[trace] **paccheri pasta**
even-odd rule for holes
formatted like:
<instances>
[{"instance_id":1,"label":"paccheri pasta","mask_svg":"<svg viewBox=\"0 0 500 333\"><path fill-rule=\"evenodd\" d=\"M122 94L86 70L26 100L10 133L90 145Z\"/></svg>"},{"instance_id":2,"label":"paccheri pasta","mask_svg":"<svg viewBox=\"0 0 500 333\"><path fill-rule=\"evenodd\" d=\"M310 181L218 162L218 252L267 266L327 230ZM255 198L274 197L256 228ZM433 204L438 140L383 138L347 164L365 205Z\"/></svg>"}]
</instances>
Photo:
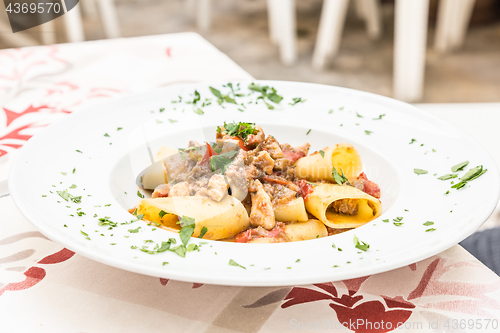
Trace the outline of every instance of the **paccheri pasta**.
<instances>
[{"instance_id":1,"label":"paccheri pasta","mask_svg":"<svg viewBox=\"0 0 500 333\"><path fill-rule=\"evenodd\" d=\"M191 142L187 148L176 151L162 146L155 159L161 162L148 169L141 177L141 183L144 188L153 190L152 198L142 199L132 211L143 219L166 229L177 231L182 230L179 221L185 215L195 220L192 236L206 239L230 241L244 243L271 243L306 240L324 237L358 227L380 216L382 211L379 187L362 172L361 157L352 145L343 143L332 145L308 156L309 143L294 148L287 144L280 144L271 134L266 137L262 128L251 123L227 123L217 128L216 142L212 144Z\"/></svg>"}]
</instances>

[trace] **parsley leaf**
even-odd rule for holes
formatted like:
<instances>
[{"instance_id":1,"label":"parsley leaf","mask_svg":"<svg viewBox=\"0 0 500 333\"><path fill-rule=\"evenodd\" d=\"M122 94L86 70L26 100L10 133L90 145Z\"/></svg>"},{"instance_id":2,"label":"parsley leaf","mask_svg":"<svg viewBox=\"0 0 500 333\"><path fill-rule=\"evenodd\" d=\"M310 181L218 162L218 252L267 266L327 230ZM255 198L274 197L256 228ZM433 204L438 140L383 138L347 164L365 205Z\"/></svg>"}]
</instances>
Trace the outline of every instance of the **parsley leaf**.
<instances>
[{"instance_id":1,"label":"parsley leaf","mask_svg":"<svg viewBox=\"0 0 500 333\"><path fill-rule=\"evenodd\" d=\"M325 152L321 150L319 152L322 157L323 159L325 155Z\"/></svg>"},{"instance_id":2,"label":"parsley leaf","mask_svg":"<svg viewBox=\"0 0 500 333\"><path fill-rule=\"evenodd\" d=\"M470 169L461 179L460 177L460 182L459 182L451 187L457 189L459 189L463 187L467 184L468 181L471 181L479 177L486 172L487 172L487 169L483 169L483 165Z\"/></svg>"},{"instance_id":3,"label":"parsley leaf","mask_svg":"<svg viewBox=\"0 0 500 333\"><path fill-rule=\"evenodd\" d=\"M456 165L451 168L452 172L456 172L461 171L468 165L469 161L465 161Z\"/></svg>"},{"instance_id":4,"label":"parsley leaf","mask_svg":"<svg viewBox=\"0 0 500 333\"><path fill-rule=\"evenodd\" d=\"M355 247L361 250L366 252L369 249L370 245L366 244L366 243L359 240L355 234L353 237L353 241L355 245Z\"/></svg>"},{"instance_id":5,"label":"parsley leaf","mask_svg":"<svg viewBox=\"0 0 500 333\"><path fill-rule=\"evenodd\" d=\"M244 269L245 269L247 268L235 262L234 260L230 259L229 261L229 265L234 266L240 267Z\"/></svg>"},{"instance_id":6,"label":"parsley leaf","mask_svg":"<svg viewBox=\"0 0 500 333\"><path fill-rule=\"evenodd\" d=\"M456 174L448 174L444 175L440 177L437 178L440 180L448 180L453 178L457 178L459 176Z\"/></svg>"},{"instance_id":7,"label":"parsley leaf","mask_svg":"<svg viewBox=\"0 0 500 333\"><path fill-rule=\"evenodd\" d=\"M304 103L306 100L299 97L295 98L293 98L293 102L292 103L288 103L293 106L294 105L298 104L299 103Z\"/></svg>"},{"instance_id":8,"label":"parsley leaf","mask_svg":"<svg viewBox=\"0 0 500 333\"><path fill-rule=\"evenodd\" d=\"M423 174L427 174L429 172L426 170L415 168L414 171L415 174L419 175Z\"/></svg>"},{"instance_id":9,"label":"parsley leaf","mask_svg":"<svg viewBox=\"0 0 500 333\"><path fill-rule=\"evenodd\" d=\"M332 174L332 175L334 179L337 183L338 185L342 185L345 183L350 184L348 179L344 176L342 168L341 170L341 174L339 174L335 167L333 167Z\"/></svg>"},{"instance_id":10,"label":"parsley leaf","mask_svg":"<svg viewBox=\"0 0 500 333\"><path fill-rule=\"evenodd\" d=\"M224 122L224 127L223 125L224 130L220 127L216 128L218 133L225 133L229 136L236 136L245 141L249 135L258 133L258 131L255 127L255 123L249 123L243 122L235 123L237 122L228 123Z\"/></svg>"},{"instance_id":11,"label":"parsley leaf","mask_svg":"<svg viewBox=\"0 0 500 333\"><path fill-rule=\"evenodd\" d=\"M233 161L235 157L238 152L236 151L228 151L230 152L223 153L219 155L215 155L211 156L210 160L211 162L212 171L215 172L219 169L223 175L227 169L227 168Z\"/></svg>"},{"instance_id":12,"label":"parsley leaf","mask_svg":"<svg viewBox=\"0 0 500 333\"><path fill-rule=\"evenodd\" d=\"M203 237L206 233L208 230L206 227L207 226L203 226L200 232L200 236L199 234L198 238L203 238Z\"/></svg>"},{"instance_id":13,"label":"parsley leaf","mask_svg":"<svg viewBox=\"0 0 500 333\"><path fill-rule=\"evenodd\" d=\"M182 227L180 231L180 238L185 247L187 245L190 239L190 238L194 232L195 226L195 219L190 217L186 216L183 215L181 219L178 223Z\"/></svg>"}]
</instances>

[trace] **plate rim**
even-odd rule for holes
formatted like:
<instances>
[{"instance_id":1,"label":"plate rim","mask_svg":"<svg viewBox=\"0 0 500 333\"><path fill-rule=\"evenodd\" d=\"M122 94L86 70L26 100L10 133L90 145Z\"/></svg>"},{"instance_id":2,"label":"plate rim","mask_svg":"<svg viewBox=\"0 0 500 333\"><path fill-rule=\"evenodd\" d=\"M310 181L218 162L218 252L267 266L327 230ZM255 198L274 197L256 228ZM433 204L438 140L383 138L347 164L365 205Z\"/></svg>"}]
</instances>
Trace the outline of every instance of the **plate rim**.
<instances>
[{"instance_id":1,"label":"plate rim","mask_svg":"<svg viewBox=\"0 0 500 333\"><path fill-rule=\"evenodd\" d=\"M15 185L16 167L21 161L25 151L40 140L53 128L76 117L85 116L84 110L94 107L104 107L122 101L132 100L142 96L153 95L160 91L167 91L171 89L177 89L181 87L219 85L224 82L210 82L188 83L154 89L146 92L137 93L110 100L91 106L81 106L71 114L51 124L27 142L14 157L8 177L8 182L12 199L23 216L37 229L50 239L74 252L101 263L114 267L141 274L157 276L156 269L149 269L149 266L139 263L131 266L129 260L108 256L103 257L98 255L87 247L76 244L68 244L63 241L48 228L41 227L39 223L35 223L36 217L28 216L23 208L24 204L18 189ZM474 138L463 129L427 111L410 104L388 97L348 88L312 83L289 81L267 80L242 80L237 82L257 82L262 84L277 85L277 84L318 86L330 89L364 95L386 102L395 103L418 115L424 115L442 124L446 124L466 138L476 143L482 149L481 154L486 156L490 160L485 162L490 170L494 175L494 180L499 184L498 168L490 153ZM169 278L180 281L204 283L218 285L247 286L287 286L326 282L332 281L331 279L312 282L310 278L295 278L293 282L286 282L274 281L275 277L271 279L267 276L264 281L257 280L252 283L239 281L237 278L231 281L218 281L210 277L202 277L184 272L179 273L174 270L165 270ZM461 240L450 245L444 242L432 248L432 251L421 251L409 261L402 259L398 261L377 265L375 269L371 269L371 275L396 269L422 260L438 254L458 244ZM493 212L500 197L500 187L494 187L496 192L488 208L482 211L475 219L484 222ZM462 240L474 232L478 226L465 229L467 233ZM347 276L333 281L351 278ZM263 244L251 244L259 246Z\"/></svg>"}]
</instances>

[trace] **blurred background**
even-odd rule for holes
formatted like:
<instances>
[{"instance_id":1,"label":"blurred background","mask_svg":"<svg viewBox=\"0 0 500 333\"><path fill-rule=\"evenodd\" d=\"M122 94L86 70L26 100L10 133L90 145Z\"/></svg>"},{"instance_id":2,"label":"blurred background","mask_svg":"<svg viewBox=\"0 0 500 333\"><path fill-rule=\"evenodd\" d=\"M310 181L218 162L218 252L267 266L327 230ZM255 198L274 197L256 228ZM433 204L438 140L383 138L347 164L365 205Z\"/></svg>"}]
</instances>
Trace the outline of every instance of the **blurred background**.
<instances>
[{"instance_id":1,"label":"blurred background","mask_svg":"<svg viewBox=\"0 0 500 333\"><path fill-rule=\"evenodd\" d=\"M0 48L122 37L129 37L190 31L199 33L257 79L270 79L312 82L347 87L393 97L412 102L438 103L443 102L500 102L500 0L443 0L429 1L428 7L398 9L398 0L296 0L99 0L81 0L72 18L73 22L68 22L70 14L62 16L49 23L15 34L15 38L0 38ZM397 62L397 51L401 60L423 53L412 62ZM418 18L423 12L428 22ZM5 17L0 17L0 22L7 22Z\"/></svg>"}]
</instances>

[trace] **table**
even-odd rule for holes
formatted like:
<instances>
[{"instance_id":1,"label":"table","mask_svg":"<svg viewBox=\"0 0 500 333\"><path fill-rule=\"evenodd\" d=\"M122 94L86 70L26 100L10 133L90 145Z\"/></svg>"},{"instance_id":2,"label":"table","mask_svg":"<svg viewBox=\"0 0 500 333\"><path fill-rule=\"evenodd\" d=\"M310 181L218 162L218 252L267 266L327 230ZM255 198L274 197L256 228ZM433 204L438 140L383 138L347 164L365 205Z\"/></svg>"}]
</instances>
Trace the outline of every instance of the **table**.
<instances>
[{"instance_id":1,"label":"table","mask_svg":"<svg viewBox=\"0 0 500 333\"><path fill-rule=\"evenodd\" d=\"M188 283L140 275L106 266L76 254L45 238L20 214L4 188L4 196L0 197L1 218L0 227L0 332L277 332L316 329L368 332L387 332L398 326L401 332L457 331L460 326L466 331L496 331L500 317L500 278L458 245L433 257L390 272L354 279L314 285L286 287L230 287ZM226 81L251 79L250 75L196 33L175 34L6 50L0 50L0 182L5 180L13 157L25 141L49 124L84 106L125 95L175 83L214 80ZM494 142L498 142L498 134L485 128L495 126L490 117L497 117L498 105L418 105L453 121L465 120L466 130L473 132L500 161ZM468 115L475 111L473 120L453 114Z\"/></svg>"}]
</instances>

